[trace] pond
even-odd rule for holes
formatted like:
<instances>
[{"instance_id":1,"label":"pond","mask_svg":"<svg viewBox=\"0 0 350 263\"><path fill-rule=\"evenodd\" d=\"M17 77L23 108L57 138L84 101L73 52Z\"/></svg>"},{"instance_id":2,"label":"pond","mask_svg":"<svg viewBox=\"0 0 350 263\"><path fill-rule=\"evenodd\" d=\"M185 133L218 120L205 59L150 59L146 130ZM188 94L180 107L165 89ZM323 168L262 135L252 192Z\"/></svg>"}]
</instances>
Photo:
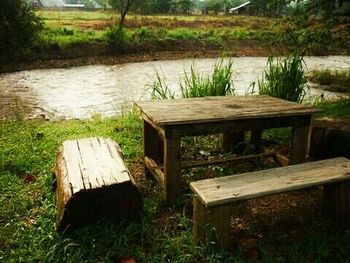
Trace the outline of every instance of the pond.
<instances>
[{"instance_id":1,"label":"pond","mask_svg":"<svg viewBox=\"0 0 350 263\"><path fill-rule=\"evenodd\" d=\"M106 116L120 114L129 108L133 101L150 99L151 95L150 85L155 80L156 71L165 76L168 85L174 92L179 92L179 84L185 72L189 72L192 64L198 72L209 75L217 59L183 59L181 60L170 60L123 64L119 65L97 65L58 69L45 69L17 72L0 75L0 105L5 115L4 109L13 107L19 101L31 109L30 117L43 117L51 119L58 118L88 118L95 114ZM249 85L261 76L266 65L267 57L235 57L233 61L233 79L236 95L243 95L249 92ZM350 56L330 56L326 57L306 57L305 62L308 70L317 69L333 69L350 68ZM333 98L339 96L339 94L312 88L312 84L308 97L313 99L318 97L323 93L326 98Z\"/></svg>"}]
</instances>

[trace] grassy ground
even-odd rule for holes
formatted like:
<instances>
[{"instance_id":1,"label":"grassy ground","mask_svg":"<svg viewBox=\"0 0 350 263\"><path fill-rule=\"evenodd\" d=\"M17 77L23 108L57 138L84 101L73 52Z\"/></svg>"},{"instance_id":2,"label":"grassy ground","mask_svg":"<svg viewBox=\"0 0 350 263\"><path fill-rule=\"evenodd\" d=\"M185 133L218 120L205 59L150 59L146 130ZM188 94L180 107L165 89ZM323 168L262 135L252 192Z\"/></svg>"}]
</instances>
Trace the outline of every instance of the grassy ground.
<instances>
[{"instance_id":1,"label":"grassy ground","mask_svg":"<svg viewBox=\"0 0 350 263\"><path fill-rule=\"evenodd\" d=\"M280 19L249 16L167 16L163 15L155 16L143 16L131 15L127 17L125 26L126 30L124 42L124 53L164 51L203 50L203 52L211 49L236 53L241 49L248 49L252 46L259 47L263 46L271 52L273 46L276 53L285 53L286 49L290 51L298 50L312 54L336 54L343 53L348 54L348 47L350 36L348 29L349 24L342 24L329 27L320 22L308 21L301 23L292 19L278 18ZM35 49L40 51L35 55L43 57L43 53L52 58L61 57L71 57L88 56L94 53L101 55L112 51L109 47L108 33L110 26L114 25L118 18L114 13L98 11L94 12L80 11L37 11L38 15L43 18L45 28ZM85 49L85 53L70 52L70 48L74 50L78 46L91 46ZM236 41L247 41L240 44ZM122 52L115 48L114 52Z\"/></svg>"},{"instance_id":2,"label":"grassy ground","mask_svg":"<svg viewBox=\"0 0 350 263\"><path fill-rule=\"evenodd\" d=\"M233 238L232 247L225 251L216 250L212 243L196 246L192 242L192 204L187 182L198 178L217 176L243 171L269 167L272 164L243 164L234 167L216 166L209 169L196 169L185 172L183 190L185 194L174 209L167 208L162 201L160 187L144 178L142 165L140 159L142 155L141 122L137 114L132 114L116 118L100 119L97 115L93 120L48 122L42 121L23 121L18 114L15 119L0 122L0 262L119 262L132 258L139 262L244 262L250 259L266 262L346 262L350 260L350 232L342 230L331 222L320 218L320 192L316 189L311 191L281 195L241 204L242 213L233 220ZM55 230L55 203L52 188L52 169L57 149L64 140L89 136L101 136L113 138L121 145L131 172L140 186L144 201L144 211L140 222L127 223L99 222L92 226L84 227L69 235L59 236ZM220 142L216 136L208 138L185 139L182 143L187 145L190 151L184 153L185 158L204 158L202 153L221 154L219 147ZM317 105L325 110L325 116L350 116L348 98L337 103L322 103ZM279 140L285 140L286 135L282 132Z\"/></svg>"}]
</instances>

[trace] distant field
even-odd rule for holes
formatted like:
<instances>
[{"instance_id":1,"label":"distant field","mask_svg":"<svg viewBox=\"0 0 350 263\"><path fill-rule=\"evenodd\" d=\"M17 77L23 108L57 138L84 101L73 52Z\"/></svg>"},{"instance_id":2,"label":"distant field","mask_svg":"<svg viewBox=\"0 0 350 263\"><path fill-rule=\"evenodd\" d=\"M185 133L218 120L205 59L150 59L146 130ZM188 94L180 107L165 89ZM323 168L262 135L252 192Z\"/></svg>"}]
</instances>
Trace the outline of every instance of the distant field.
<instances>
[{"instance_id":1,"label":"distant field","mask_svg":"<svg viewBox=\"0 0 350 263\"><path fill-rule=\"evenodd\" d=\"M350 24L339 24L329 27L321 22L313 19L302 23L288 18L273 18L250 16L209 16L194 15L190 16L166 15L145 16L132 14L126 17L125 28L122 36L117 36L115 28L118 21L118 15L110 11L54 11L42 10L35 12L43 19L44 29L31 53L32 59L73 58L95 56L115 53L132 54L138 53L171 52L195 51L205 55L210 51L219 54L226 53L234 55L267 56L271 54L284 55L296 52L313 55L343 54L350 54Z\"/></svg>"},{"instance_id":2,"label":"distant field","mask_svg":"<svg viewBox=\"0 0 350 263\"><path fill-rule=\"evenodd\" d=\"M269 28L276 24L277 19L249 16L182 16L160 15L154 16L132 15L128 15L126 21L126 28L137 28L142 26L147 27L159 27L166 28L187 27L192 28L215 27L236 27L256 30ZM99 30L104 29L117 20L117 16L115 13L108 11L97 11L93 12L83 11L37 11L37 14L44 19L46 25L51 26L70 26L82 29L92 29Z\"/></svg>"}]
</instances>

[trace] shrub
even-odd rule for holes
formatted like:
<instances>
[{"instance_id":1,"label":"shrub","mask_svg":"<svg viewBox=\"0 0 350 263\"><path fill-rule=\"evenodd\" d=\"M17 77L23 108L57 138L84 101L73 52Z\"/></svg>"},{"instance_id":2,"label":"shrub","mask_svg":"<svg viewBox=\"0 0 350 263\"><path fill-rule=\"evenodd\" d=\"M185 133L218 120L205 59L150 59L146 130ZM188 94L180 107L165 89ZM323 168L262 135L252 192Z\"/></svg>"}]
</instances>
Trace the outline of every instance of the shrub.
<instances>
[{"instance_id":1,"label":"shrub","mask_svg":"<svg viewBox=\"0 0 350 263\"><path fill-rule=\"evenodd\" d=\"M42 28L42 22L34 13L32 9L25 1L19 0L0 0L0 62L6 62L10 60L18 58L31 49L38 35L38 33Z\"/></svg>"},{"instance_id":2,"label":"shrub","mask_svg":"<svg viewBox=\"0 0 350 263\"><path fill-rule=\"evenodd\" d=\"M110 46L119 52L124 52L127 39L127 35L125 30L121 27L113 26L114 27L110 27L106 34L107 40Z\"/></svg>"},{"instance_id":3,"label":"shrub","mask_svg":"<svg viewBox=\"0 0 350 263\"><path fill-rule=\"evenodd\" d=\"M273 57L269 57L267 67L262 78L258 80L259 94L263 95L264 94L292 101L298 102L302 102L306 93L306 89L308 88L307 81L304 68L303 66L304 62L302 57L294 56L289 58L283 59L279 59L275 60Z\"/></svg>"}]
</instances>

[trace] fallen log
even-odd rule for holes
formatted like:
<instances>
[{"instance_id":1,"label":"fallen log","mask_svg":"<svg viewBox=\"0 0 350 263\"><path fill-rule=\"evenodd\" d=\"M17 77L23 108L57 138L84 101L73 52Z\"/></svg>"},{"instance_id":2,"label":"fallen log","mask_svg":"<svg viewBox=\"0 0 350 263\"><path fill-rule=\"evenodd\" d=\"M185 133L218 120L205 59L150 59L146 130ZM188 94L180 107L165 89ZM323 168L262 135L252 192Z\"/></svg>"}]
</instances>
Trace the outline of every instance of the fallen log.
<instances>
[{"instance_id":1,"label":"fallen log","mask_svg":"<svg viewBox=\"0 0 350 263\"><path fill-rule=\"evenodd\" d=\"M92 223L99 219L122 220L130 220L138 217L142 209L142 201L140 192L135 182L123 161L123 156L119 145L110 139L96 138L85 138L87 139L71 140L65 141L57 154L55 167L56 185L56 195L57 215L56 220L57 228L60 232L74 229L80 226Z\"/></svg>"}]
</instances>

